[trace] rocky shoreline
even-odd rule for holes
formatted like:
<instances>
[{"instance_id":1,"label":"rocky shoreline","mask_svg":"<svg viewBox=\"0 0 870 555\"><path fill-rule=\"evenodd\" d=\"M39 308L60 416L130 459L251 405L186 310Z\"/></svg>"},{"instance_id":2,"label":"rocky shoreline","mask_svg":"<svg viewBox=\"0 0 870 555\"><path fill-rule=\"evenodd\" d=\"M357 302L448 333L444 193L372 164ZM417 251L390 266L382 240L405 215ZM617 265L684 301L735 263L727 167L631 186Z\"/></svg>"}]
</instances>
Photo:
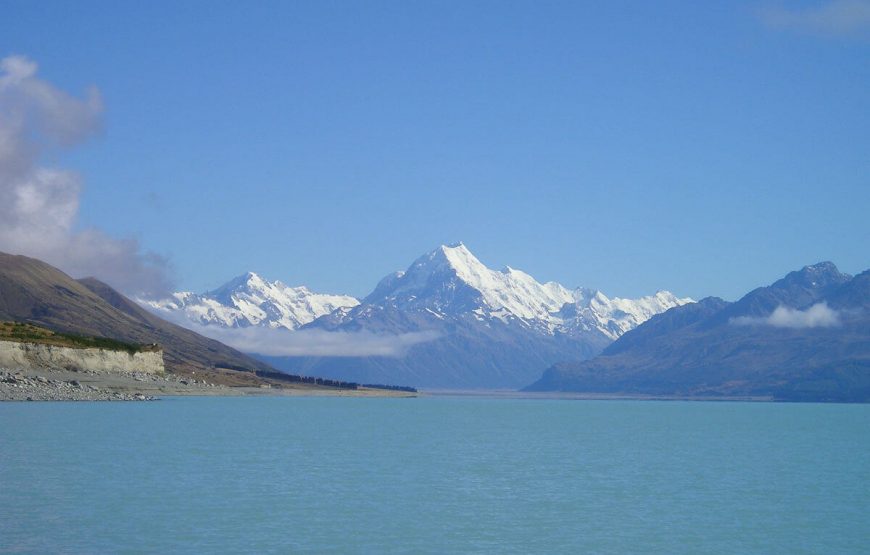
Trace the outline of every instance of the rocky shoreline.
<instances>
[{"instance_id":1,"label":"rocky shoreline","mask_svg":"<svg viewBox=\"0 0 870 555\"><path fill-rule=\"evenodd\" d=\"M24 371L2 370L0 374L0 400L5 401L142 401L155 400L153 396L143 394L109 390L82 383L77 380L58 380L39 375L28 375Z\"/></svg>"},{"instance_id":2,"label":"rocky shoreline","mask_svg":"<svg viewBox=\"0 0 870 555\"><path fill-rule=\"evenodd\" d=\"M157 399L152 393L158 392L198 394L207 394L213 390L227 389L223 386L208 383L203 380L190 379L171 374L159 375L141 372L125 373L118 372L112 373L86 371L15 369L0 368L0 401L149 401Z\"/></svg>"},{"instance_id":3,"label":"rocky shoreline","mask_svg":"<svg viewBox=\"0 0 870 555\"><path fill-rule=\"evenodd\" d=\"M415 397L416 393L383 390L363 387L353 390L322 386L305 383L287 383L259 378L250 374L243 377L259 380L234 385L220 384L221 375L200 376L193 372L189 374L155 374L143 372L103 372L83 370L38 368L14 368L0 367L0 401L149 401L169 396L181 396L316 395L370 397Z\"/></svg>"}]
</instances>

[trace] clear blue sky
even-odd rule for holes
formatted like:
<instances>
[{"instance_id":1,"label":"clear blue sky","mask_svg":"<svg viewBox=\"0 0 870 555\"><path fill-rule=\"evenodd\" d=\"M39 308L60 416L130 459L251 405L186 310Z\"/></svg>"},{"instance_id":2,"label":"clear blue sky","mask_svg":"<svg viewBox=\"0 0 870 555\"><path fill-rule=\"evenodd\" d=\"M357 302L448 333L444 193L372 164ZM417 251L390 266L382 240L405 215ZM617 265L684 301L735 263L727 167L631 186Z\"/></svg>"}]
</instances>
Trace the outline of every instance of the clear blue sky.
<instances>
[{"instance_id":1,"label":"clear blue sky","mask_svg":"<svg viewBox=\"0 0 870 555\"><path fill-rule=\"evenodd\" d=\"M380 278L440 244L462 240L490 267L518 267L541 279L600 288L610 295L640 295L663 287L682 295L735 297L803 265L828 258L850 273L870 268L870 42L866 21L824 20L830 2L801 2L788 9L761 2L38 2L0 3L0 55L21 54L40 64L39 77L77 95L95 84L105 99L104 132L94 140L49 162L77 169L86 179L78 224L137 238L145 248L170 256L179 288L203 291L247 270L319 290L366 295Z\"/></svg>"}]
</instances>

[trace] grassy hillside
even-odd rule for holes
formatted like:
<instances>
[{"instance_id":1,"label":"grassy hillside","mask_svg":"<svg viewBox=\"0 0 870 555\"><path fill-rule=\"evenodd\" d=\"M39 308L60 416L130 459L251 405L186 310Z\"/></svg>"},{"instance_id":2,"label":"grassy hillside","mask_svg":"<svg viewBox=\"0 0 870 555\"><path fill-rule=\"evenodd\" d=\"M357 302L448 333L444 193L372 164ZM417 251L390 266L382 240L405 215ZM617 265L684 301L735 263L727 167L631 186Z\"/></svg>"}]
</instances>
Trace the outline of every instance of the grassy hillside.
<instances>
[{"instance_id":1,"label":"grassy hillside","mask_svg":"<svg viewBox=\"0 0 870 555\"><path fill-rule=\"evenodd\" d=\"M66 333L55 332L45 328L20 322L0 322L0 340L6 340L51 345L74 348L95 348L116 351L125 351L131 353L156 351L160 349L156 344L134 344L108 338L84 336Z\"/></svg>"}]
</instances>

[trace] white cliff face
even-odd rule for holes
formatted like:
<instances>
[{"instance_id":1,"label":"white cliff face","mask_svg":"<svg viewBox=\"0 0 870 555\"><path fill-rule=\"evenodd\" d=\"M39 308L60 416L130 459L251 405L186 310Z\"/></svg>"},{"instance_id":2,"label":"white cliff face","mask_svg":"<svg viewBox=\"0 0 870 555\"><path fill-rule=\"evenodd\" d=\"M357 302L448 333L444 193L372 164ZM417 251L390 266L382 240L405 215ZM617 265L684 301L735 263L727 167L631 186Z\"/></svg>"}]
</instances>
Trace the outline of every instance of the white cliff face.
<instances>
[{"instance_id":1,"label":"white cliff face","mask_svg":"<svg viewBox=\"0 0 870 555\"><path fill-rule=\"evenodd\" d=\"M32 369L66 369L71 368L99 372L138 372L156 374L165 373L162 350L137 352L132 354L127 352L94 348L75 348L33 343L0 340L0 367Z\"/></svg>"},{"instance_id":2,"label":"white cliff face","mask_svg":"<svg viewBox=\"0 0 870 555\"><path fill-rule=\"evenodd\" d=\"M252 271L232 280L214 291L202 294L179 292L166 299L156 300L139 300L143 305L160 315L170 317L174 320L202 325L213 325L229 328L239 328L253 326L293 330L339 308L353 307L360 303L355 297L315 293L303 286L289 287L278 281L268 282Z\"/></svg>"}]
</instances>

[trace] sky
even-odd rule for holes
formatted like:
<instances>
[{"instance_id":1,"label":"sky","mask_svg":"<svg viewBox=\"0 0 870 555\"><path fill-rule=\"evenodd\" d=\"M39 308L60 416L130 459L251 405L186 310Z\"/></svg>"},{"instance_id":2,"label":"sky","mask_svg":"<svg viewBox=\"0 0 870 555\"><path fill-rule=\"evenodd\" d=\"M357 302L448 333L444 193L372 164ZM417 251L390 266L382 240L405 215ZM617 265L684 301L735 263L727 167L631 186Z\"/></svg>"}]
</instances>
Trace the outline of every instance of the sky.
<instances>
[{"instance_id":1,"label":"sky","mask_svg":"<svg viewBox=\"0 0 870 555\"><path fill-rule=\"evenodd\" d=\"M520 268L542 281L597 288L612 296L637 296L663 289L698 298L713 294L730 300L808 264L830 259L851 274L870 268L870 0L686 2L42 2L2 0L0 9L0 215L0 249L42 257L77 277L92 273L130 293L212 289L246 271L320 291L364 296L381 278L441 244L462 241L488 266Z\"/></svg>"}]
</instances>

